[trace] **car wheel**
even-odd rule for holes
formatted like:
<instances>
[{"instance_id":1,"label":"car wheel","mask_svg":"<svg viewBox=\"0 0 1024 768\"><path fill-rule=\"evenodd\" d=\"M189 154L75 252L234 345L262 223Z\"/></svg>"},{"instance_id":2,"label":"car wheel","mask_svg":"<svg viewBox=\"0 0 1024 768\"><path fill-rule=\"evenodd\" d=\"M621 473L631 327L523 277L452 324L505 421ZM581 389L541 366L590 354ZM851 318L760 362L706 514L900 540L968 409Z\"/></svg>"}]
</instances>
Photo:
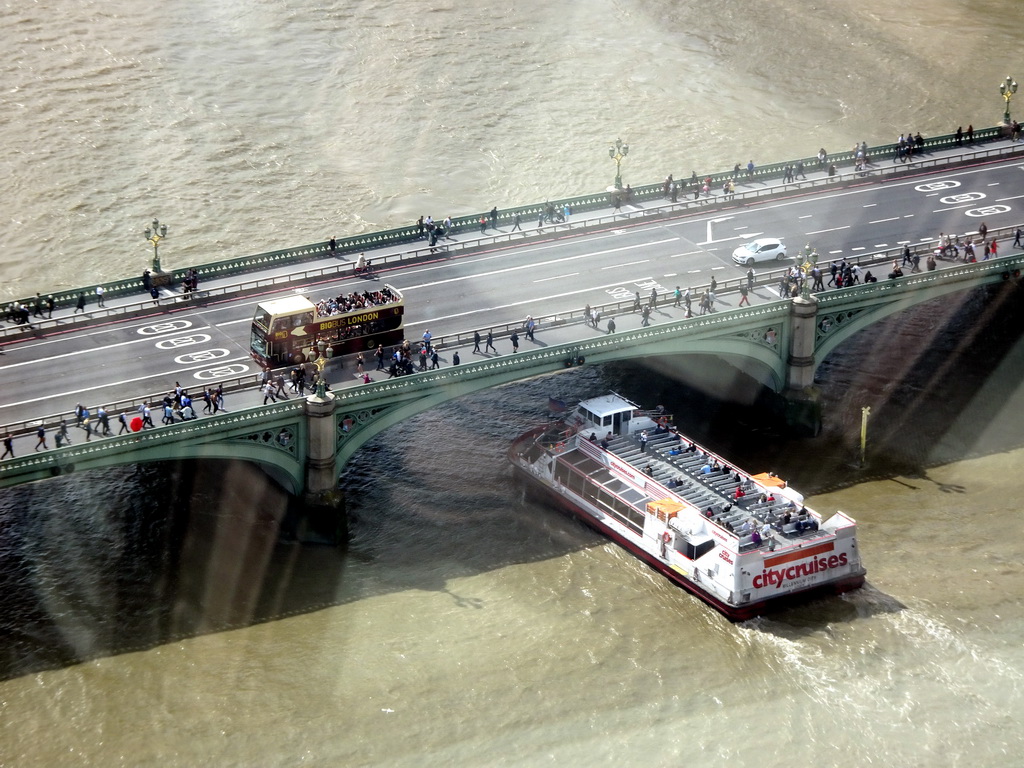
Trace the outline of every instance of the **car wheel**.
<instances>
[{"instance_id":1,"label":"car wheel","mask_svg":"<svg viewBox=\"0 0 1024 768\"><path fill-rule=\"evenodd\" d=\"M777 254L776 260L779 261L784 261L786 258L786 254L784 252Z\"/></svg>"},{"instance_id":2,"label":"car wheel","mask_svg":"<svg viewBox=\"0 0 1024 768\"><path fill-rule=\"evenodd\" d=\"M755 263L755 259L752 257L748 257L745 263L748 267L753 265Z\"/></svg>"}]
</instances>

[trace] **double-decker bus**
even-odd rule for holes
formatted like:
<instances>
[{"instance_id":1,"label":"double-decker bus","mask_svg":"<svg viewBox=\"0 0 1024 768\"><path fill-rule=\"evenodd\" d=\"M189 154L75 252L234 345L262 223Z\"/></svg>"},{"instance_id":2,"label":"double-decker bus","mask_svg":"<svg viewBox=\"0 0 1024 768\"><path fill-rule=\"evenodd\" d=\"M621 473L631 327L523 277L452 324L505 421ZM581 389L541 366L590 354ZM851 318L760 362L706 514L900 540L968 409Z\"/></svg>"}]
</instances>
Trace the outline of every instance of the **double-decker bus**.
<instances>
[{"instance_id":1,"label":"double-decker bus","mask_svg":"<svg viewBox=\"0 0 1024 768\"><path fill-rule=\"evenodd\" d=\"M295 295L258 303L251 327L251 356L262 366L271 368L302 363L329 349L334 356L371 350L380 345L397 344L403 340L404 297L399 290L389 285L383 285L380 290L343 295L315 303L304 296Z\"/></svg>"}]
</instances>

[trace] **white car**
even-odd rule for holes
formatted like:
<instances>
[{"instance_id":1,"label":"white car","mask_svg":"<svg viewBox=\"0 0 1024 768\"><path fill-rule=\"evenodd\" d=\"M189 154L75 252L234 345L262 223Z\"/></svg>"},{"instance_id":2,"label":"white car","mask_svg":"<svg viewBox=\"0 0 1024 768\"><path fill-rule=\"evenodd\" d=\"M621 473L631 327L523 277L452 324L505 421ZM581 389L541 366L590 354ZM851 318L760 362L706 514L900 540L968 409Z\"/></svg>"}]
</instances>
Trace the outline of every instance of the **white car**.
<instances>
[{"instance_id":1,"label":"white car","mask_svg":"<svg viewBox=\"0 0 1024 768\"><path fill-rule=\"evenodd\" d=\"M736 248L732 256L734 262L740 265L752 265L757 262L786 259L786 246L777 238L759 238Z\"/></svg>"}]
</instances>

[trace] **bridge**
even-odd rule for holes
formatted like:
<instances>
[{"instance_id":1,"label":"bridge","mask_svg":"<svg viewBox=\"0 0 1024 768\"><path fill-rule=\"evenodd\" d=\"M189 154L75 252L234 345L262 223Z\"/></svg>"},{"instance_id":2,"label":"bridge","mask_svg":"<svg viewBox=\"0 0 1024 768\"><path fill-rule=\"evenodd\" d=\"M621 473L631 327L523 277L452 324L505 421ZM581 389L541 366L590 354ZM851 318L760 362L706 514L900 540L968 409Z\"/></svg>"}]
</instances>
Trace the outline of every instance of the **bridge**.
<instances>
[{"instance_id":1,"label":"bridge","mask_svg":"<svg viewBox=\"0 0 1024 768\"><path fill-rule=\"evenodd\" d=\"M900 258L904 247L922 256L933 251L936 231L972 233L979 217L1010 214L1014 196L985 201L992 188L1016 183L1020 145L1001 142L994 131L987 145L938 148L916 161L917 167L884 165L795 183L777 179L751 182L747 190L696 201L655 200L653 188L644 190L646 203L593 209L592 215L526 233L500 229L488 236L459 236L439 252L407 242L411 233L347 243L345 248L378 246L370 253L411 296L408 328L431 326L435 343L450 351L463 350L463 365L357 386L335 369L332 392L264 407L250 395L252 408L0 461L0 487L127 463L195 458L241 458L257 463L293 494L332 491L346 462L369 439L414 414L475 391L565 369L576 364L672 355L710 354L724 359L794 404L795 421L814 423L812 388L816 366L844 340L890 314L948 294L1020 277L1020 253L973 264L940 262L938 270L780 301L770 296L785 268L758 272L751 305L691 318L666 305L672 283L692 280L700 289L714 278L722 306L748 278L728 257L734 241L779 229L798 243L813 238L825 258L840 258L869 267ZM8 415L7 432L31 436L40 423L51 428L84 394L110 411L128 411L161 395L138 396L140 383L168 378L167 355L181 367L180 344L223 343L202 352L225 362L215 367L173 368L202 381L234 377L239 391L253 390L255 373L246 351L250 296L298 286L329 288L368 282L351 276L348 257L314 245L291 255L302 269L283 267L281 253L247 258L217 278L211 269L203 296L182 296L167 288L158 301L136 299L133 280L108 290L106 307L18 324L0 328L9 352L0 365L11 391L24 387L36 396L0 405ZM499 339L521 326L527 311L541 322L543 341L518 353L468 361L473 328L494 328ZM633 289L653 289L663 302L648 328L632 313ZM612 335L584 323L583 300L621 326ZM467 304L463 311L426 319L429 308L450 302L453 288ZM140 375L110 383L110 367L140 368ZM71 359L79 389L60 391ZM903 214L869 221L871 209L895 209ZM549 297L535 293L546 284L566 285ZM1005 245L1016 227L992 228Z\"/></svg>"},{"instance_id":2,"label":"bridge","mask_svg":"<svg viewBox=\"0 0 1024 768\"><path fill-rule=\"evenodd\" d=\"M710 354L725 358L777 392L785 392L798 400L812 387L817 366L842 341L893 313L955 292L1020 278L1024 253L993 260L959 265L895 279L658 324L654 326L560 343L537 349L355 387L318 392L306 398L94 441L12 459L0 464L0 488L59 475L129 463L182 459L244 459L258 464L293 494L331 492L346 462L369 439L416 414L480 390L562 370L578 365L656 356Z\"/></svg>"}]
</instances>

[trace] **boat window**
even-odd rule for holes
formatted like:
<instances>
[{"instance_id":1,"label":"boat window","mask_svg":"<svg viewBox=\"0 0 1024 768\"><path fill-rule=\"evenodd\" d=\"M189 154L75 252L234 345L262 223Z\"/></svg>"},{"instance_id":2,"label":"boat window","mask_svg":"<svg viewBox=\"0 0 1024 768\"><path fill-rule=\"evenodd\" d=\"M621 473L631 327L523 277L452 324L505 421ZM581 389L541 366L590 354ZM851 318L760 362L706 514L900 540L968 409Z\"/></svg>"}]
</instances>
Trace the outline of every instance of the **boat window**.
<instances>
[{"instance_id":1,"label":"boat window","mask_svg":"<svg viewBox=\"0 0 1024 768\"><path fill-rule=\"evenodd\" d=\"M601 425L607 427L611 425L611 416L605 416L602 420Z\"/></svg>"}]
</instances>

